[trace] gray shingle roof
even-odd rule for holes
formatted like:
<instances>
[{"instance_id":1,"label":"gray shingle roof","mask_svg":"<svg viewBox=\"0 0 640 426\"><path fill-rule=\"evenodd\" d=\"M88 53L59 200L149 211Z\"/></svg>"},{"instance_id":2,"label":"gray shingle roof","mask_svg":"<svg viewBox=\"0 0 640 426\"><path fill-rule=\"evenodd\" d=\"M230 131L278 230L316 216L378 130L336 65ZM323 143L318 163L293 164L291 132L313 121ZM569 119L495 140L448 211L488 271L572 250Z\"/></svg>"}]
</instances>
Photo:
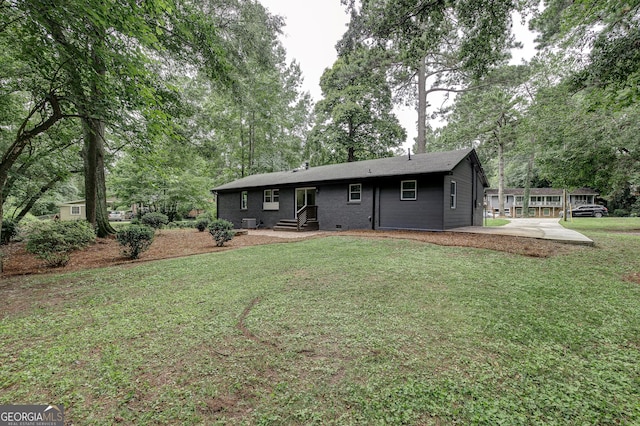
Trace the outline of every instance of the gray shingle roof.
<instances>
[{"instance_id":1,"label":"gray shingle roof","mask_svg":"<svg viewBox=\"0 0 640 426\"><path fill-rule=\"evenodd\" d=\"M474 151L473 149L461 150L411 155L411 160L406 156L401 156L313 167L306 169L253 175L213 188L213 191L235 190L249 188L315 183L383 177L437 173L444 173L452 171L459 163Z\"/></svg>"}]
</instances>

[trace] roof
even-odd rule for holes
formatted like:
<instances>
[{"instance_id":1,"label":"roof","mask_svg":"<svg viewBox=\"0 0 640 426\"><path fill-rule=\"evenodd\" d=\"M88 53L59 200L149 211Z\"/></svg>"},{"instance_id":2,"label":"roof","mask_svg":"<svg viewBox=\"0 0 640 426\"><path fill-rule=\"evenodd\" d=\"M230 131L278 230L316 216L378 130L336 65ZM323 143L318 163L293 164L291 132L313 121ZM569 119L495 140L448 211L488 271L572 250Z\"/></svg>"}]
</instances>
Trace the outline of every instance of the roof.
<instances>
[{"instance_id":1,"label":"roof","mask_svg":"<svg viewBox=\"0 0 640 426\"><path fill-rule=\"evenodd\" d=\"M530 188L530 195L562 195L563 191L562 189L552 188ZM599 195L598 192L590 188L579 188L572 191L568 191L568 195ZM504 194L509 195L524 195L524 188L505 188L503 191ZM485 189L485 193L488 195L498 195L498 189L493 188Z\"/></svg>"},{"instance_id":2,"label":"roof","mask_svg":"<svg viewBox=\"0 0 640 426\"><path fill-rule=\"evenodd\" d=\"M85 205L85 200L83 199L81 200L77 200L69 201L57 204L57 206L61 207L66 206L70 206Z\"/></svg>"},{"instance_id":3,"label":"roof","mask_svg":"<svg viewBox=\"0 0 640 426\"><path fill-rule=\"evenodd\" d=\"M408 155L314 167L289 171L253 175L216 187L213 191L222 191L274 186L325 182L400 176L451 172L462 161L470 155L474 157L475 162L479 164L475 150L471 149L453 151ZM487 181L482 171L483 180Z\"/></svg>"}]
</instances>

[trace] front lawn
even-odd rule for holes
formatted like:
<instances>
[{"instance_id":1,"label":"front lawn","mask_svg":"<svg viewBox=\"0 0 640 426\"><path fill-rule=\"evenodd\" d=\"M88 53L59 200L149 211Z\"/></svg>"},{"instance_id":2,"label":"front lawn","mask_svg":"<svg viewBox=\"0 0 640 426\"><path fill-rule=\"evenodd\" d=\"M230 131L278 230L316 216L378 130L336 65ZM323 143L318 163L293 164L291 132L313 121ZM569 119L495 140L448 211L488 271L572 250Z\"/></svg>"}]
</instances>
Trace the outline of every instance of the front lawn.
<instances>
[{"instance_id":1,"label":"front lawn","mask_svg":"<svg viewBox=\"0 0 640 426\"><path fill-rule=\"evenodd\" d=\"M614 217L592 218L584 218L580 217L578 218L569 219L566 221L560 218L560 223L567 228L576 230L581 232L583 231L612 232L630 232L634 231L640 233L640 217Z\"/></svg>"},{"instance_id":2,"label":"front lawn","mask_svg":"<svg viewBox=\"0 0 640 426\"><path fill-rule=\"evenodd\" d=\"M478 249L437 246L416 241L335 236L292 243L260 246L184 258L57 275L9 278L0 284L0 404L64 404L67 421L76 424L629 424L640 423L640 284L634 280L640 268L640 236L617 234L588 234L597 244L544 260Z\"/></svg>"}]
</instances>

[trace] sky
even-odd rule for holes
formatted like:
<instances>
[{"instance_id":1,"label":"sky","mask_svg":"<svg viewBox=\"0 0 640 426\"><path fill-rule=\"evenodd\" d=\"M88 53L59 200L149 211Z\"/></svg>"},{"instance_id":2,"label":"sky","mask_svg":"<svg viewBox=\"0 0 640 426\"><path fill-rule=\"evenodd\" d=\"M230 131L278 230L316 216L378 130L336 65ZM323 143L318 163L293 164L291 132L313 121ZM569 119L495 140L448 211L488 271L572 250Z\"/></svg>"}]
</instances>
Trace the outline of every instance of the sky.
<instances>
[{"instance_id":1,"label":"sky","mask_svg":"<svg viewBox=\"0 0 640 426\"><path fill-rule=\"evenodd\" d=\"M322 96L319 84L320 78L325 69L331 67L337 58L335 46L346 30L349 17L344 7L339 0L259 0L272 14L281 16L286 20L281 41L287 52L288 63L295 59L300 65L304 77L303 90L309 92L315 101L321 100ZM402 145L405 150L413 145L417 132L416 128L417 114L414 108L403 107L394 109L401 125L407 130L407 141ZM514 31L518 40L523 42L526 47L522 52L514 52L512 63L519 63L521 59L532 56L533 35L520 24L519 19L514 19ZM432 101L434 105L440 103Z\"/></svg>"}]
</instances>

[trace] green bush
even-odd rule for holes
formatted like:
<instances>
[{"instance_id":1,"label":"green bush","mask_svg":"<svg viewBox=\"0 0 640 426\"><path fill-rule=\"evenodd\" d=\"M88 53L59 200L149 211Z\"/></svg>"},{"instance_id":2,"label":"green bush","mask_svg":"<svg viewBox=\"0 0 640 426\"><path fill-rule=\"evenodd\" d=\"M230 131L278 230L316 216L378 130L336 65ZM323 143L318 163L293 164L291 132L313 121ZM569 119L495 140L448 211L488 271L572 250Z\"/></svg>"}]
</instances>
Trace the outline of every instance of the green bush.
<instances>
[{"instance_id":1,"label":"green bush","mask_svg":"<svg viewBox=\"0 0 640 426\"><path fill-rule=\"evenodd\" d=\"M153 242L155 232L153 228L145 225L129 225L117 232L116 237L117 241L122 247L122 251L124 255L132 259L137 259L141 253L147 250Z\"/></svg>"},{"instance_id":2,"label":"green bush","mask_svg":"<svg viewBox=\"0 0 640 426\"><path fill-rule=\"evenodd\" d=\"M233 224L227 220L221 219L216 219L209 224L208 228L210 233L216 242L216 246L221 247L223 246L225 242L229 241L233 238L235 234L233 230Z\"/></svg>"},{"instance_id":3,"label":"green bush","mask_svg":"<svg viewBox=\"0 0 640 426\"><path fill-rule=\"evenodd\" d=\"M27 251L34 254L45 261L48 266L53 267L58 267L65 266L68 262L70 257L70 253L83 248L94 242L96 237L94 228L86 221L48 221L37 225L33 228L28 236L26 247Z\"/></svg>"},{"instance_id":4,"label":"green bush","mask_svg":"<svg viewBox=\"0 0 640 426\"><path fill-rule=\"evenodd\" d=\"M196 220L196 228L197 228L199 232L204 232L208 227L210 223L210 219L208 218L201 218Z\"/></svg>"},{"instance_id":5,"label":"green bush","mask_svg":"<svg viewBox=\"0 0 640 426\"><path fill-rule=\"evenodd\" d=\"M3 219L2 224L1 234L2 234L1 244L7 244L18 234L19 230L17 222L16 222L11 219Z\"/></svg>"},{"instance_id":6,"label":"green bush","mask_svg":"<svg viewBox=\"0 0 640 426\"><path fill-rule=\"evenodd\" d=\"M169 222L168 216L162 213L156 212L152 212L144 215L141 219L142 224L150 227L156 229L160 229Z\"/></svg>"},{"instance_id":7,"label":"green bush","mask_svg":"<svg viewBox=\"0 0 640 426\"><path fill-rule=\"evenodd\" d=\"M614 213L613 211L613 216L620 217L624 217L629 216L629 211L625 209L615 209Z\"/></svg>"}]
</instances>

